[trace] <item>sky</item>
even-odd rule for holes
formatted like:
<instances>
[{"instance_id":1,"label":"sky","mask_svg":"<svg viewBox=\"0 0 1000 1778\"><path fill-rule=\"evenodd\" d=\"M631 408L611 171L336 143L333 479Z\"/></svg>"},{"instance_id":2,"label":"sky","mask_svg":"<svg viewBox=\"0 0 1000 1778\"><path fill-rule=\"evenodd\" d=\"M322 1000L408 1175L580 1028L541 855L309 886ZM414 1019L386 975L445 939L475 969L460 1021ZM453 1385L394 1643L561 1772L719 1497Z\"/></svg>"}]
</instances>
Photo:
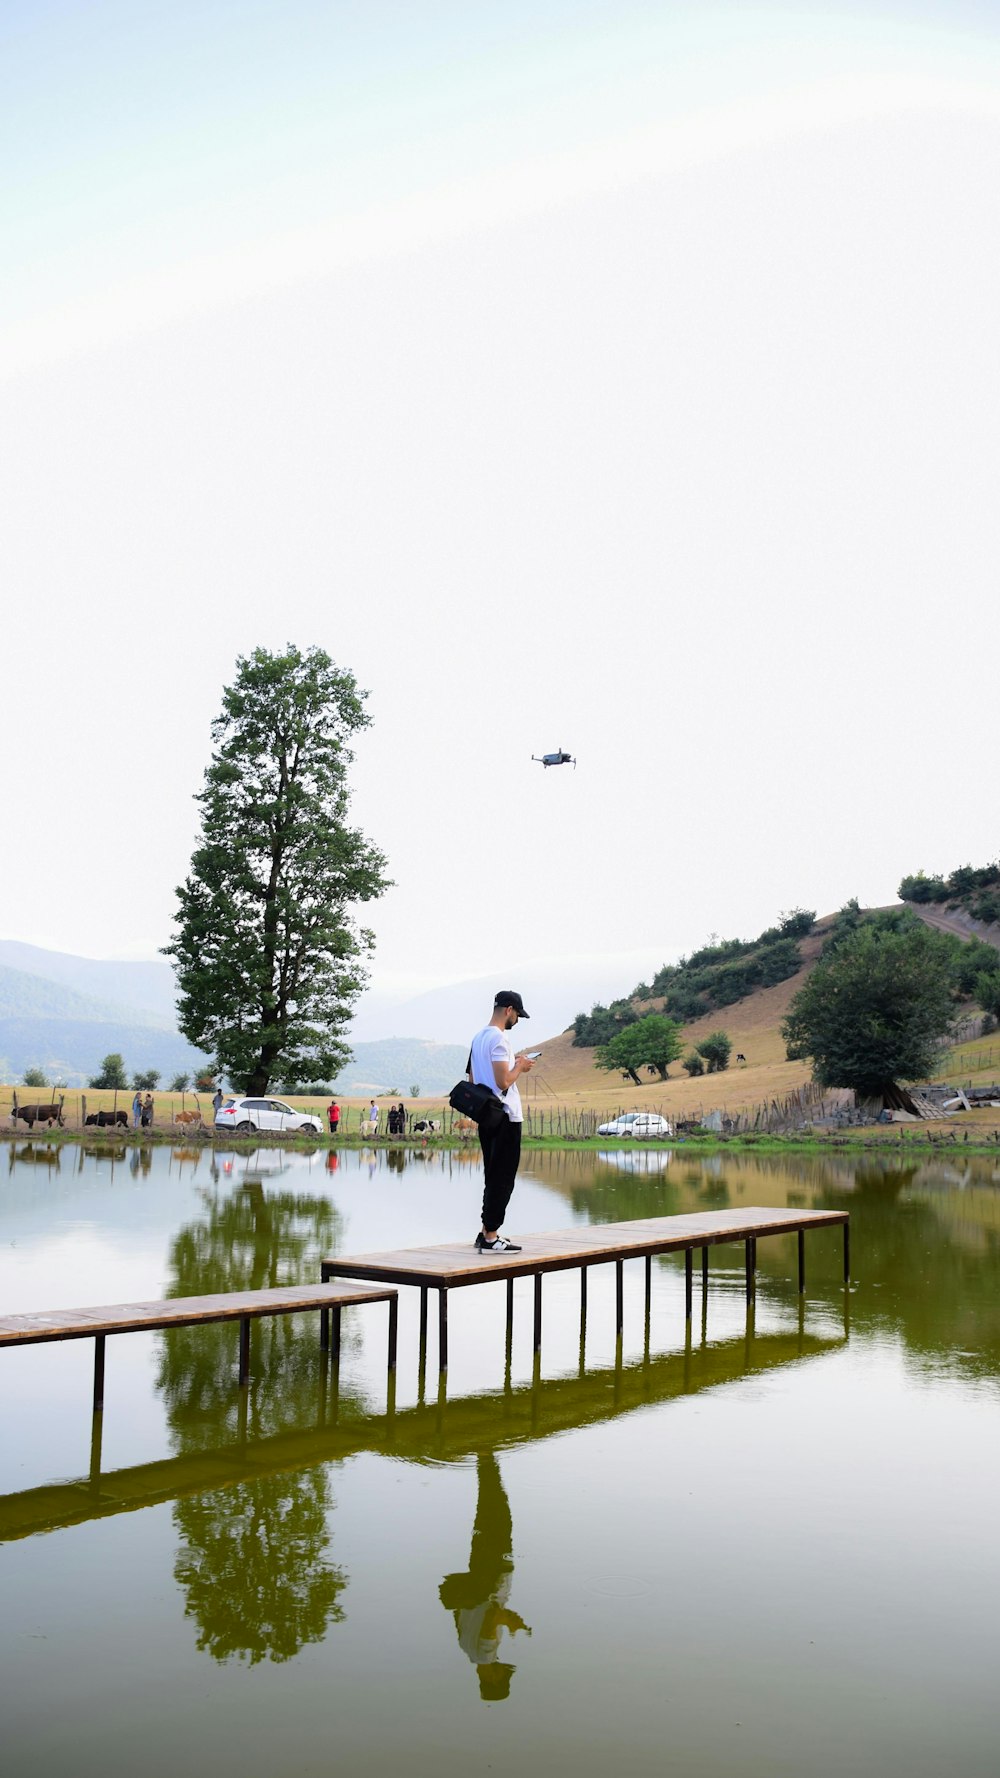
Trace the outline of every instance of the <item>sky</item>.
<instances>
[{"instance_id":1,"label":"sky","mask_svg":"<svg viewBox=\"0 0 1000 1778\"><path fill-rule=\"evenodd\" d=\"M491 972L529 997L533 970L572 981L570 1015L622 968L621 990L712 935L752 936L784 909L891 900L901 874L996 857L991 661L998 563L1000 15L992 4L683 5L596 0L287 4L9 1L0 14L0 215L7 252L0 294L0 561L6 618L0 745L10 785L0 936L95 957L153 957L170 935L175 886L187 872L212 719L241 652L320 644L366 688L371 719L352 769L354 819L385 849L395 887L364 917L376 930L372 991L385 1001ZM579 765L545 772L530 756L562 746Z\"/></svg>"}]
</instances>

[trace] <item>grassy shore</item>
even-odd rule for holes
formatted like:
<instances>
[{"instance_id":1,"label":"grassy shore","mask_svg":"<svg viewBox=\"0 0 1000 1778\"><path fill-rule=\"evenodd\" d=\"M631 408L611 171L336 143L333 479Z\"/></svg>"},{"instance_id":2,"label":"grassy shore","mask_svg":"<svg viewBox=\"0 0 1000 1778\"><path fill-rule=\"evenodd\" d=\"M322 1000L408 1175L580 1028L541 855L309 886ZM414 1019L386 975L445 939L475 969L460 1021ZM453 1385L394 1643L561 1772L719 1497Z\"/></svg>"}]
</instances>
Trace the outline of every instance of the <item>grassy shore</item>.
<instances>
[{"instance_id":1,"label":"grassy shore","mask_svg":"<svg viewBox=\"0 0 1000 1778\"><path fill-rule=\"evenodd\" d=\"M784 1154L838 1151L895 1154L902 1152L1000 1152L1000 1128L970 1115L962 1125L959 1120L778 1135L748 1133L737 1137L698 1131L642 1143L642 1150L685 1150L686 1154L742 1153ZM468 1153L473 1160L480 1154L476 1138L446 1133L369 1138L355 1134L337 1137L259 1133L247 1139L203 1129L166 1126L138 1132L117 1128L15 1130L0 1131L0 1137L12 1144L28 1143L52 1146L87 1144L102 1149L165 1146L218 1149L249 1154L262 1147L304 1152L444 1149ZM523 1151L630 1152L638 1145L626 1138L595 1137L577 1138L556 1135L524 1137Z\"/></svg>"}]
</instances>

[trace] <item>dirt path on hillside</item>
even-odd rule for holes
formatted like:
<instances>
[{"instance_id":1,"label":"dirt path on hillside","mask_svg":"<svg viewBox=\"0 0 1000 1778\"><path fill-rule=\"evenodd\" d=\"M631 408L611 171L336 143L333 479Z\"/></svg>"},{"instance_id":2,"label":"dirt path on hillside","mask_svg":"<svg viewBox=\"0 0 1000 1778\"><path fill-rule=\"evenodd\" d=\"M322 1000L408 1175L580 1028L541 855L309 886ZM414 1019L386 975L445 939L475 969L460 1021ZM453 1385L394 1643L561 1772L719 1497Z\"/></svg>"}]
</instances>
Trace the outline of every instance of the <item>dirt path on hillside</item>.
<instances>
[{"instance_id":1,"label":"dirt path on hillside","mask_svg":"<svg viewBox=\"0 0 1000 1778\"><path fill-rule=\"evenodd\" d=\"M978 938L1000 950L1000 927L980 921L961 909L952 909L938 905L906 903L922 921L937 930L953 935L964 941L974 938Z\"/></svg>"}]
</instances>

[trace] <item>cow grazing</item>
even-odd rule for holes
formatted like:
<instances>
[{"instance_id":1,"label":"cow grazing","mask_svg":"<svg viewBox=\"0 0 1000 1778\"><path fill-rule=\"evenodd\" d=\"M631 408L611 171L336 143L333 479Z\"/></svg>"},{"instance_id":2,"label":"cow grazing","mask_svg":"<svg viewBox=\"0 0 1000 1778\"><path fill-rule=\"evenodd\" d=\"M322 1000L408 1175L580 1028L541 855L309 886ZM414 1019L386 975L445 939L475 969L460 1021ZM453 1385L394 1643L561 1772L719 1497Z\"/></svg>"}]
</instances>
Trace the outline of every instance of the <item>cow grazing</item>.
<instances>
[{"instance_id":1,"label":"cow grazing","mask_svg":"<svg viewBox=\"0 0 1000 1778\"><path fill-rule=\"evenodd\" d=\"M174 1114L173 1121L175 1124L187 1126L200 1125L202 1120L200 1112L193 1110L182 1110Z\"/></svg>"},{"instance_id":2,"label":"cow grazing","mask_svg":"<svg viewBox=\"0 0 1000 1778\"><path fill-rule=\"evenodd\" d=\"M439 1121L428 1118L413 1121L411 1125L412 1132L424 1134L431 1133L436 1133L440 1127Z\"/></svg>"},{"instance_id":3,"label":"cow grazing","mask_svg":"<svg viewBox=\"0 0 1000 1778\"><path fill-rule=\"evenodd\" d=\"M14 1115L16 1120L24 1121L29 1128L33 1128L36 1123L56 1123L62 1128L64 1122L61 1102L59 1105L51 1104L41 1104L19 1107Z\"/></svg>"},{"instance_id":4,"label":"cow grazing","mask_svg":"<svg viewBox=\"0 0 1000 1778\"><path fill-rule=\"evenodd\" d=\"M87 1126L95 1126L101 1128L119 1125L128 1130L128 1117L125 1110L109 1111L102 1110L88 1115L85 1120Z\"/></svg>"}]
</instances>

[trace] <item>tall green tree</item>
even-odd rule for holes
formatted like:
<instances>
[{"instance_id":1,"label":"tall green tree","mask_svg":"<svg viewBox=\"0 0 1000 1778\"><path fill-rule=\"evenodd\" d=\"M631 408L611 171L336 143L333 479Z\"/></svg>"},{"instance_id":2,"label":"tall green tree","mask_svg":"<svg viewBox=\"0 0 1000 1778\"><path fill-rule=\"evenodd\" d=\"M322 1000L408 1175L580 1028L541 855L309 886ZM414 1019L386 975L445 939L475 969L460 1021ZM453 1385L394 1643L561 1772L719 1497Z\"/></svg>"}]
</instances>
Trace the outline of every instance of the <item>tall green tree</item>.
<instances>
[{"instance_id":1,"label":"tall green tree","mask_svg":"<svg viewBox=\"0 0 1000 1778\"><path fill-rule=\"evenodd\" d=\"M666 1080L669 1064L680 1055L682 1047L679 1024L661 1014L650 1014L625 1028L596 1050L595 1065L608 1072L620 1071L626 1074L638 1085L642 1084L638 1070L644 1067L653 1069L661 1081Z\"/></svg>"},{"instance_id":2,"label":"tall green tree","mask_svg":"<svg viewBox=\"0 0 1000 1778\"><path fill-rule=\"evenodd\" d=\"M922 1080L934 1071L953 1012L952 988L953 950L946 937L920 925L895 931L877 924L864 924L846 935L833 950L821 958L793 1000L782 1028L789 1059L812 1058L814 1079L824 1087L850 1087L866 1098L888 1093L898 1082Z\"/></svg>"},{"instance_id":3,"label":"tall green tree","mask_svg":"<svg viewBox=\"0 0 1000 1778\"><path fill-rule=\"evenodd\" d=\"M349 739L370 721L352 673L337 668L324 650L289 647L278 655L260 649L238 661L236 681L224 691L221 714L212 726L213 751L201 793L201 832L186 882L178 890L177 934L164 951L175 959L180 993L178 1022L190 1042L215 1057L220 1070L244 1091L260 1096L276 1076L312 1084L335 1078L351 1057L343 1034L366 975L361 961L371 947L372 934L356 925L353 910L388 888L384 857L348 820Z\"/></svg>"}]
</instances>

